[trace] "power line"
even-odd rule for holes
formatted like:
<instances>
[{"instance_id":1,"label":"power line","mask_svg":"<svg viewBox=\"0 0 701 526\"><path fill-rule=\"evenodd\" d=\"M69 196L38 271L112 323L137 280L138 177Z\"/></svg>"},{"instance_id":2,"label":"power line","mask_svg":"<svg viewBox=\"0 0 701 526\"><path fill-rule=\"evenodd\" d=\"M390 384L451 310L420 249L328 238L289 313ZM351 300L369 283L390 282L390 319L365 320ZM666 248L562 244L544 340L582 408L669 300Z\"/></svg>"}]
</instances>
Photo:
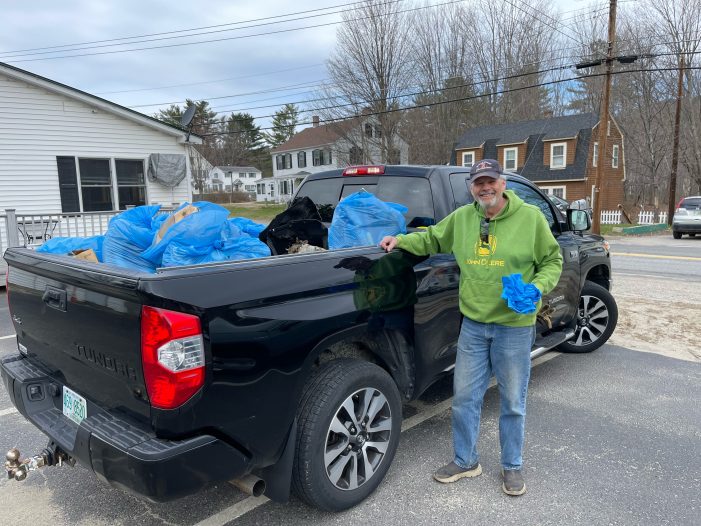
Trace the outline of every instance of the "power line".
<instances>
[{"instance_id":1,"label":"power line","mask_svg":"<svg viewBox=\"0 0 701 526\"><path fill-rule=\"evenodd\" d=\"M319 63L311 65L292 68L280 69L273 71L235 77L223 79L212 80L199 82L157 87L143 88L128 90L123 90L107 92L99 92L95 94L99 95L117 94L138 92L174 88L216 83L220 82L239 81L245 79L264 76L305 69L310 69L316 67L326 65L323 63Z\"/></svg>"},{"instance_id":2,"label":"power line","mask_svg":"<svg viewBox=\"0 0 701 526\"><path fill-rule=\"evenodd\" d=\"M38 58L14 60L13 62L31 62L35 61L92 56L106 55L148 50L169 48L218 42L244 39L262 36L269 36L275 34L279 34L336 25L347 22L347 21L337 21L293 28L284 29L262 33L258 33L205 40L195 42L177 43L146 47L118 50L106 51L49 57L42 57ZM396 11L389 14L399 14L417 11L445 5L449 5L463 2L465 0L451 0L441 3ZM372 15L362 17L349 20L348 21L360 21L372 18ZM395 2L402 0L393 0Z\"/></svg>"},{"instance_id":3,"label":"power line","mask_svg":"<svg viewBox=\"0 0 701 526\"><path fill-rule=\"evenodd\" d=\"M29 54L34 54L27 52L57 49L53 52L62 52L96 48L105 46L91 46L94 44L105 44L111 42L117 42L109 45L124 45L143 42L160 40L161 39L145 40L140 40L133 42L120 42L118 41L141 39L152 37L159 37L165 35L171 35L224 27L278 19L304 14L315 13L341 7L349 7L354 5L364 3L361 1L357 1L320 8L289 13L285 14L228 23L178 30L109 39L69 44L0 52L0 55L6 55L16 53L21 53L20 57ZM168 38L181 38L206 34L213 34L218 32L242 29L243 28L232 28L193 34L181 35ZM405 0L387 0L386 4L401 2ZM329 14L336 14L342 11L337 11L332 13L322 13L321 16L325 16ZM261 24L257 26L247 26L250 27L256 27L269 24ZM60 49L63 48L72 48L73 46L77 49ZM281 21L299 20L300 18ZM77 46L89 46L82 48ZM312 18L311 16L301 18Z\"/></svg>"},{"instance_id":4,"label":"power line","mask_svg":"<svg viewBox=\"0 0 701 526\"><path fill-rule=\"evenodd\" d=\"M585 78L591 78L603 76L607 73L596 73L575 77L577 78L562 79L544 82L531 85L495 91L488 93L442 101L418 104L401 108L364 113L363 116L375 116L393 113L415 109L422 109L451 103L460 102L509 93L551 85L564 83ZM612 75L641 72L653 72L678 71L677 67L669 68L641 68L633 70L623 70L612 72ZM223 132L201 133L200 136L205 137L240 134L245 132ZM347 120L348 117L341 119L332 119L320 120L319 123L332 123ZM298 123L299 126L312 124L314 123L310 121ZM701 70L701 67L686 67L687 70ZM258 129L261 131L274 129L274 127L263 127ZM336 107L343 107L343 104Z\"/></svg>"}]
</instances>

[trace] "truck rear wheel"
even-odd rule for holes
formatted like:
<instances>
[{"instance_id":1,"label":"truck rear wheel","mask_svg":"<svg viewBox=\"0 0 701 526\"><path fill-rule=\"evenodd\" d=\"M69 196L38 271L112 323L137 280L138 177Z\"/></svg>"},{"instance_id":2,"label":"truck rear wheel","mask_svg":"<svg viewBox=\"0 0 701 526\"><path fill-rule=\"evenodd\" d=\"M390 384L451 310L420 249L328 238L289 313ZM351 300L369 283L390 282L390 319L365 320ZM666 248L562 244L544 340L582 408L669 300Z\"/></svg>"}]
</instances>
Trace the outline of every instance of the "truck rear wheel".
<instances>
[{"instance_id":1,"label":"truck rear wheel","mask_svg":"<svg viewBox=\"0 0 701 526\"><path fill-rule=\"evenodd\" d=\"M590 281L586 281L581 293L578 307L576 331L574 336L569 340L559 345L557 349L562 352L575 353L586 353L591 352L599 348L609 339L617 324L618 310L615 300L607 289Z\"/></svg>"},{"instance_id":2,"label":"truck rear wheel","mask_svg":"<svg viewBox=\"0 0 701 526\"><path fill-rule=\"evenodd\" d=\"M323 364L305 388L298 411L298 430L292 481L292 488L299 497L310 505L329 511L339 511L354 506L373 492L383 479L392 461L398 445L401 425L401 399L394 381L382 368L371 363L349 359L340 359Z\"/></svg>"}]
</instances>

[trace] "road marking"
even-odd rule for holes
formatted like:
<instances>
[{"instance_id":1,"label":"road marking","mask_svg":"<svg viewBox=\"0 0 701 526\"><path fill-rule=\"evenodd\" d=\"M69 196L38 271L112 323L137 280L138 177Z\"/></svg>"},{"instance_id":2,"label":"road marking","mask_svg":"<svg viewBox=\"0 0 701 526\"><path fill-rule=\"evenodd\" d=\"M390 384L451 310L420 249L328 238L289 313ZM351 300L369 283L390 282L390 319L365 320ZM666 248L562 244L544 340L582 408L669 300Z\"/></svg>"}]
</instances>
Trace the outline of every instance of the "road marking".
<instances>
[{"instance_id":1,"label":"road marking","mask_svg":"<svg viewBox=\"0 0 701 526\"><path fill-rule=\"evenodd\" d=\"M13 335L0 336L0 340L8 339L12 338L16 338L16 334L11 334Z\"/></svg>"},{"instance_id":2,"label":"road marking","mask_svg":"<svg viewBox=\"0 0 701 526\"><path fill-rule=\"evenodd\" d=\"M610 253L614 256L639 257L643 258L662 259L686 260L689 261L701 261L701 257L680 256L664 255L657 255L638 253L612 252Z\"/></svg>"},{"instance_id":3,"label":"road marking","mask_svg":"<svg viewBox=\"0 0 701 526\"><path fill-rule=\"evenodd\" d=\"M13 407L14 408L3 409L5 410L0 410L0 417L12 414L18 413L18 411L17 409Z\"/></svg>"},{"instance_id":4,"label":"road marking","mask_svg":"<svg viewBox=\"0 0 701 526\"><path fill-rule=\"evenodd\" d=\"M236 519L253 510L269 501L266 497L257 497L249 496L249 497L223 510L196 524L195 526L220 526ZM413 416L403 421L401 428L401 432L407 431L425 421L444 412L451 408L453 397L443 401L430 407L426 411ZM561 355L561 353L555 352L550 352L537 358L532 361L532 367L537 366ZM490 388L496 385L494 377L489 384Z\"/></svg>"}]
</instances>

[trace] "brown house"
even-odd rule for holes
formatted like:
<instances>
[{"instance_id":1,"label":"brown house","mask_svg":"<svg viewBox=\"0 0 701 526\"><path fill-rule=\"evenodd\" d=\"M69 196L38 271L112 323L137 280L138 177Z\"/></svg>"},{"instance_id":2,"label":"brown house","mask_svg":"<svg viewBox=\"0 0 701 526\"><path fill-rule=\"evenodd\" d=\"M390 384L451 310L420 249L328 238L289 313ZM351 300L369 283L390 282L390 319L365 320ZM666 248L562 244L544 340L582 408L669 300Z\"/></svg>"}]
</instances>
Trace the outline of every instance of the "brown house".
<instances>
[{"instance_id":1,"label":"brown house","mask_svg":"<svg viewBox=\"0 0 701 526\"><path fill-rule=\"evenodd\" d=\"M484 158L498 159L506 171L518 173L532 181L545 191L571 201L584 198L591 198L599 159L598 136L598 116L593 113L589 113L474 128L467 131L458 139L454 148L452 164L468 166ZM607 124L607 153L603 160L604 164L601 179L601 210L615 210L624 199L625 161L622 132L612 117Z\"/></svg>"}]
</instances>

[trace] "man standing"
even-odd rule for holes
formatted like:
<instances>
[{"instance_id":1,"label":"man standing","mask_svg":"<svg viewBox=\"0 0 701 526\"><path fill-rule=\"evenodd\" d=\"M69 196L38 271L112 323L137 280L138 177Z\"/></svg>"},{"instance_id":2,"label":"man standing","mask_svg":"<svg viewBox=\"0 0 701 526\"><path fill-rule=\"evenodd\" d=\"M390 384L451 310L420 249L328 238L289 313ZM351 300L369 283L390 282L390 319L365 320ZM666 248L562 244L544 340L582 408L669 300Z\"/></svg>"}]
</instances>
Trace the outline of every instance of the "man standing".
<instances>
[{"instance_id":1,"label":"man standing","mask_svg":"<svg viewBox=\"0 0 701 526\"><path fill-rule=\"evenodd\" d=\"M562 269L562 259L558 245L542 212L537 207L524 203L512 190L506 190L506 181L498 161L486 159L472 165L469 181L474 203L460 207L436 225L423 231L395 237L386 236L379 245L388 252L397 247L417 255L453 253L460 268L459 303L463 319L459 337L454 375L454 396L452 406L452 424L455 460L434 472L434 479L445 484L467 477L475 477L482 473L477 448L482 403L491 375L496 377L500 395L499 432L503 481L502 490L509 495L521 495L527 491L521 471L525 424L527 386L530 375L530 352L535 339L535 320L540 301L533 312L526 314L514 312L501 297L503 276L520 273L525 283L532 283L543 295L552 290L557 283Z\"/></svg>"}]
</instances>

